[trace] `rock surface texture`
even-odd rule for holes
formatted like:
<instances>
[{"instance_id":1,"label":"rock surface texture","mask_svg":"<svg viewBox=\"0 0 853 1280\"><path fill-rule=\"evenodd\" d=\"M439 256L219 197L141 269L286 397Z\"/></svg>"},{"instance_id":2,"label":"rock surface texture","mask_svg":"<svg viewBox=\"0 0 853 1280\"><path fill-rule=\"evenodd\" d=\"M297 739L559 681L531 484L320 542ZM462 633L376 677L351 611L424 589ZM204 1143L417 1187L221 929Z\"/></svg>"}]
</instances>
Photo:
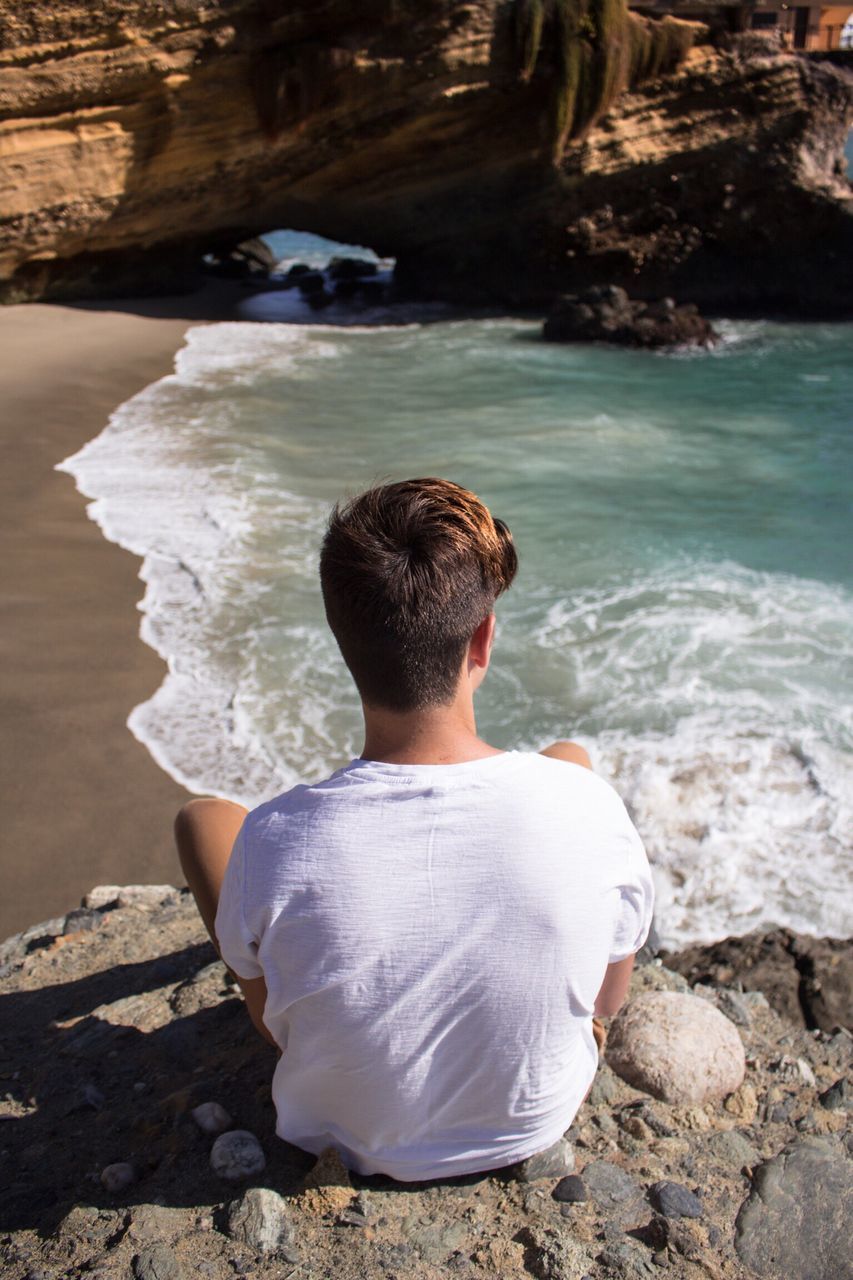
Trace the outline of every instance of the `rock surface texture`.
<instances>
[{"instance_id":1,"label":"rock surface texture","mask_svg":"<svg viewBox=\"0 0 853 1280\"><path fill-rule=\"evenodd\" d=\"M0 946L0 1186L0 1272L5 1280L311 1280L441 1280L457 1275L472 1280L649 1280L755 1280L844 1280L848 1263L840 1243L851 1179L845 1082L851 1067L851 1039L844 1031L810 1030L781 1019L758 991L705 986L691 998L684 977L656 961L636 968L630 1000L641 1008L650 995L678 997L713 1013L735 994L748 1061L744 1083L723 1101L669 1103L629 1085L604 1063L553 1164L526 1183L518 1168L443 1182L406 1184L350 1173L332 1148L317 1159L277 1139L269 1085L278 1057L251 1027L240 995L208 942L188 894L172 890L125 893L112 887L85 929L66 930L66 916L36 926ZM239 1149L266 1155L241 1182L227 1182L211 1167L210 1152L228 1136ZM100 1174L110 1165L129 1165L133 1177L104 1184ZM198 1124L198 1109L229 1127L220 1135Z\"/></svg>"},{"instance_id":2,"label":"rock surface texture","mask_svg":"<svg viewBox=\"0 0 853 1280\"><path fill-rule=\"evenodd\" d=\"M678 70L665 74L694 37L671 18L663 35L650 18L626 17L623 3L570 5L567 0L292 0L269 6L254 0L103 0L7 0L0 17L0 298L7 301L172 288L192 278L202 252L230 256L230 246L276 227L293 226L363 244L397 260L400 286L463 301L547 306L555 294L610 280L641 299L674 295L702 306L847 314L853 289L853 210L841 154L853 108L853 81L846 67L808 60L754 36L717 49L698 41Z\"/></svg>"},{"instance_id":3,"label":"rock surface texture","mask_svg":"<svg viewBox=\"0 0 853 1280\"><path fill-rule=\"evenodd\" d=\"M655 1097L671 1103L702 1104L734 1093L742 1083L745 1072L745 1055L742 1041L734 1024L707 1002L698 997L669 991L647 992L628 1002L615 1019L608 1041L607 1062L618 1076Z\"/></svg>"},{"instance_id":4,"label":"rock surface texture","mask_svg":"<svg viewBox=\"0 0 853 1280\"><path fill-rule=\"evenodd\" d=\"M853 1263L850 1252L850 1224L853 1219L853 1173L850 1158L837 1142L824 1138L809 1137L796 1142L755 1170L752 1192L741 1209L736 1224L736 1247L740 1258L760 1276L780 1280L796 1275L799 1280L847 1280L853 1275Z\"/></svg>"}]
</instances>

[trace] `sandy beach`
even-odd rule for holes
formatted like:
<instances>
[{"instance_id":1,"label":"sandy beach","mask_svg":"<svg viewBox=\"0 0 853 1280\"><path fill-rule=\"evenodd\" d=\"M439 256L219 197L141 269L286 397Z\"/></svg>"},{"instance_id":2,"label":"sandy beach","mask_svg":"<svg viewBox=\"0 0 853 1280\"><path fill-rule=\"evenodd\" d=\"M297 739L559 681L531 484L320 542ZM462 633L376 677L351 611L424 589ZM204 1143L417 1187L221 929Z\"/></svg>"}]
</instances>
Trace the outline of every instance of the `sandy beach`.
<instances>
[{"instance_id":1,"label":"sandy beach","mask_svg":"<svg viewBox=\"0 0 853 1280\"><path fill-rule=\"evenodd\" d=\"M229 315L236 291L211 286L189 297L68 306L38 304L0 308L0 393L3 463L0 473L0 517L5 551L0 568L2 691L0 698L0 775L6 807L2 860L4 889L0 897L0 938L72 907L94 883L174 882L176 877L170 821L186 792L160 770L126 727L127 714L158 687L164 665L138 638L139 561L106 540L91 520L70 476L53 469L103 428L112 410L149 383L171 371L175 354L189 325Z\"/></svg>"}]
</instances>

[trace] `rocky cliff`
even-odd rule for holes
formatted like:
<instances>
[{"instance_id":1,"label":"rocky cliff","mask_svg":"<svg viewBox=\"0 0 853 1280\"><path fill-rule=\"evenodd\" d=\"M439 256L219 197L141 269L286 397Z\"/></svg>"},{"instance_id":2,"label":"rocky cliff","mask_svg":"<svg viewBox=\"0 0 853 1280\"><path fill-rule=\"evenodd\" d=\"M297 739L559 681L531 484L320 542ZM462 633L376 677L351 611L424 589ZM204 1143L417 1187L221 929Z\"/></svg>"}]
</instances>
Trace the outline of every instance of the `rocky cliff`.
<instances>
[{"instance_id":1,"label":"rocky cliff","mask_svg":"<svg viewBox=\"0 0 853 1280\"><path fill-rule=\"evenodd\" d=\"M780 1016L752 981L762 982L773 1002L783 1008L790 953L809 954L827 993L840 963L850 964L850 942L829 944L778 933L744 940L744 983L739 983L739 939L674 958L697 980L692 992L683 976L642 952L628 1005L611 1024L606 1053L589 1095L556 1153L490 1174L422 1184L351 1175L332 1157L319 1161L275 1137L270 1087L276 1052L254 1033L233 982L207 942L189 894L165 887L110 887L90 893L85 906L0 944L0 1268L6 1280L232 1280L239 1275L261 1280L441 1280L451 1274L475 1280L645 1280L838 1279L849 1274L849 1223L853 1186L849 1124L851 1036L838 1019L849 1015L849 989L822 1030Z\"/></svg>"},{"instance_id":2,"label":"rocky cliff","mask_svg":"<svg viewBox=\"0 0 853 1280\"><path fill-rule=\"evenodd\" d=\"M626 14L623 0L273 0L108 0L95 6L78 0L8 0L0 14L0 299L67 297L172 287L192 274L202 253L251 234L289 225L369 245L398 260L401 284L450 298L540 306L557 292L607 280L646 298L670 292L711 307L845 311L853 282L853 200L839 157L853 109L850 71L785 53L757 37L741 37L724 50L701 42L701 31Z\"/></svg>"}]
</instances>

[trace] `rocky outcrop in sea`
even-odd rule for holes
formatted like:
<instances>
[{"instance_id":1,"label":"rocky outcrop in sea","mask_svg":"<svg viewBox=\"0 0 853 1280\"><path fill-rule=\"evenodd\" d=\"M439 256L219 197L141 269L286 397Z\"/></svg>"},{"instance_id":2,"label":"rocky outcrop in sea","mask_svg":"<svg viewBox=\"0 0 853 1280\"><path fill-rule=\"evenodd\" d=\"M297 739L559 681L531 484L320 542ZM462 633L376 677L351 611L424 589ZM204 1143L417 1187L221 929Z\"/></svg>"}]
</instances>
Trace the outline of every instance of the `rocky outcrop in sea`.
<instances>
[{"instance_id":1,"label":"rocky outcrop in sea","mask_svg":"<svg viewBox=\"0 0 853 1280\"><path fill-rule=\"evenodd\" d=\"M0 1073L3 1083L0 1105L0 1265L7 1280L231 1280L235 1277L437 1280L450 1275L526 1280L766 1277L770 1280L841 1280L850 1274L848 1235L853 1184L849 1133L851 1036L844 1025L809 1027L774 1010L779 1001L764 970L768 993L739 980L736 939L725 943L728 970L702 968L695 951L686 967L695 985L660 958L644 953L625 1010L610 1024L607 1057L575 1122L556 1150L508 1171L442 1182L406 1184L348 1173L333 1150L316 1159L275 1138L270 1086L276 1053L252 1031L239 992L207 942L187 891L164 887L107 887L92 892L81 908L19 934L0 947ZM850 955L850 944L834 943L833 956Z\"/></svg>"},{"instance_id":2,"label":"rocky outcrop in sea","mask_svg":"<svg viewBox=\"0 0 853 1280\"><path fill-rule=\"evenodd\" d=\"M694 304L678 304L670 297L648 302L630 299L625 290L613 285L592 286L579 294L564 295L557 299L543 325L543 336L546 341L567 343L596 341L649 349L694 347L709 348L716 344L718 336L709 322L699 314Z\"/></svg>"}]
</instances>

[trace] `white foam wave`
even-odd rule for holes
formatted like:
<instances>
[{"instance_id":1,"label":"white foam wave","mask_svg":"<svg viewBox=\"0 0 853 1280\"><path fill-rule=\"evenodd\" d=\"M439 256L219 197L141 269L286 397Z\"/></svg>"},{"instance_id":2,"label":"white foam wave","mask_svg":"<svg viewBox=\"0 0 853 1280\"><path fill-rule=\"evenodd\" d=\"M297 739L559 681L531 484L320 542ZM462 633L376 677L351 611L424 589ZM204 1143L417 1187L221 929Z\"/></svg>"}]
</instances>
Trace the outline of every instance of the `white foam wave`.
<instances>
[{"instance_id":1,"label":"white foam wave","mask_svg":"<svg viewBox=\"0 0 853 1280\"><path fill-rule=\"evenodd\" d=\"M580 738L629 804L654 861L659 893L658 928L670 946L775 922L817 933L844 934L853 924L849 887L853 751L853 601L843 589L788 575L755 572L735 563L705 563L685 558L613 576L599 585L555 601L553 583L518 587L502 607L499 661L491 678L494 740L533 748L567 733ZM171 374L120 407L102 434L65 463L107 537L143 557L142 637L165 658L169 670L157 693L131 713L129 725L162 767L189 787L255 803L307 776L320 776L357 751L357 704L322 618L316 583L316 553L328 505L321 484L292 490L281 482L299 463L300 442L258 425L264 413L287 426L288 400L268 389L284 378L294 389L348 349L349 338L379 330L318 325L228 323L191 329ZM626 429L604 412L594 426L602 435ZM415 324L397 345L407 351L422 332ZM282 453L273 467L270 448Z\"/></svg>"},{"instance_id":2,"label":"white foam wave","mask_svg":"<svg viewBox=\"0 0 853 1280\"><path fill-rule=\"evenodd\" d=\"M731 718L715 714L686 717L671 734L628 735L615 731L601 733L592 747L595 765L618 786L643 836L656 875L658 928L665 944L674 947L776 924L811 933L847 936L853 923L849 894L849 859L853 825L853 758L812 736L749 731L741 720L734 730Z\"/></svg>"},{"instance_id":3,"label":"white foam wave","mask_svg":"<svg viewBox=\"0 0 853 1280\"><path fill-rule=\"evenodd\" d=\"M733 563L704 564L684 560L560 600L549 607L531 637L548 661L551 655L570 669L573 704L582 717L600 724L605 716L623 723L665 728L701 709L717 709L769 730L781 714L806 728L823 731L853 749L853 694L849 674L853 667L853 605L849 593L838 587L782 574L760 573Z\"/></svg>"},{"instance_id":4,"label":"white foam wave","mask_svg":"<svg viewBox=\"0 0 853 1280\"><path fill-rule=\"evenodd\" d=\"M169 672L153 697L133 710L127 724L163 768L190 788L253 803L296 781L296 773L273 757L255 731L239 681L240 656L251 648L251 635L231 621L252 610L266 586L263 558L255 546L257 497L264 484L240 474L252 468L252 453L242 448L228 397L218 402L215 394L272 375L292 374L308 360L328 358L335 349L300 327L226 323L190 329L175 362L175 373L151 385L116 410L102 434L58 466L73 475L80 491L93 499L87 511L111 541L144 558L141 637L165 659ZM275 485L276 510L283 528L312 529L318 537L326 506ZM284 538L275 569L291 567L297 573L305 568L298 541ZM186 395L187 386L198 392L198 399Z\"/></svg>"},{"instance_id":5,"label":"white foam wave","mask_svg":"<svg viewBox=\"0 0 853 1280\"><path fill-rule=\"evenodd\" d=\"M841 588L779 574L760 574L738 565L677 562L552 604L531 634L542 666L560 667L573 715L573 732L589 747L596 767L616 785L634 815L656 870L660 932L667 945L675 946L775 923L806 931L843 936L853 926L853 905L848 892L853 831L853 694L853 599ZM565 736L566 728L554 723L554 736Z\"/></svg>"}]
</instances>

